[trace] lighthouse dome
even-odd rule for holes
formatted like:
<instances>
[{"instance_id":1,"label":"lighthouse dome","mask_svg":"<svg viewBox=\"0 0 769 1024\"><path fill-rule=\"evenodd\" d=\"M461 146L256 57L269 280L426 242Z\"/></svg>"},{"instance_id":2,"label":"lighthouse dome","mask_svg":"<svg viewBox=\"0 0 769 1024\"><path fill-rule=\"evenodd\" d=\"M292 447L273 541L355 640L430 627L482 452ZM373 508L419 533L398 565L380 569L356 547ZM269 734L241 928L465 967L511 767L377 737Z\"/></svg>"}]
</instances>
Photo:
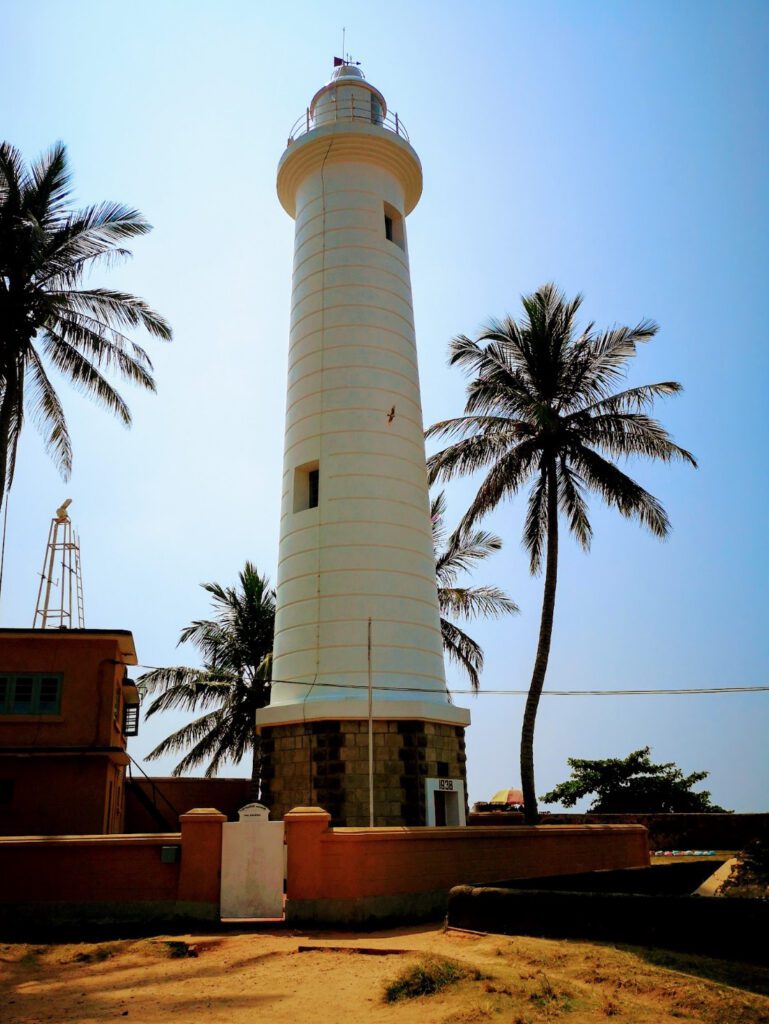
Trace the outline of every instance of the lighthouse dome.
<instances>
[{"instance_id":1,"label":"lighthouse dome","mask_svg":"<svg viewBox=\"0 0 769 1024\"><path fill-rule=\"evenodd\" d=\"M363 73L358 66L350 64L343 64L334 68L332 75L332 81L335 81L341 78L353 78L364 79L365 77Z\"/></svg>"}]
</instances>

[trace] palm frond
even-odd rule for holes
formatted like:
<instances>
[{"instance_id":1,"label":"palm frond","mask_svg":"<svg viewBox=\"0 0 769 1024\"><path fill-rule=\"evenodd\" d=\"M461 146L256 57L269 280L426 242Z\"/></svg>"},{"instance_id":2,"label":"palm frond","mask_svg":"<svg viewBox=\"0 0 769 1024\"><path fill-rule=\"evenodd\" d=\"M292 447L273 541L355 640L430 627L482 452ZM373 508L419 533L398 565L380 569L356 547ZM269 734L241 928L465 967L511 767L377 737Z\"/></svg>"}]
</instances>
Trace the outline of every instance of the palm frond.
<instances>
[{"instance_id":1,"label":"palm frond","mask_svg":"<svg viewBox=\"0 0 769 1024\"><path fill-rule=\"evenodd\" d=\"M517 614L520 610L504 591L495 586L484 585L472 587L438 587L439 605L441 612L460 616L468 620L483 617L499 617L509 614Z\"/></svg>"},{"instance_id":2,"label":"palm frond","mask_svg":"<svg viewBox=\"0 0 769 1024\"><path fill-rule=\"evenodd\" d=\"M143 299L114 289L94 288L90 289L69 289L61 292L53 291L49 294L64 296L68 310L83 313L94 317L104 325L119 325L126 328L142 327L151 334L164 340L170 340L172 336L171 328L165 319L151 308ZM141 355L142 360L149 363L149 355L136 345L134 356Z\"/></svg>"},{"instance_id":3,"label":"palm frond","mask_svg":"<svg viewBox=\"0 0 769 1024\"><path fill-rule=\"evenodd\" d=\"M534 576L541 571L542 561L547 533L547 504L546 499L547 483L545 471L540 471L535 482L528 495L526 516L524 522L523 543L524 549L529 553L530 571Z\"/></svg>"},{"instance_id":4,"label":"palm frond","mask_svg":"<svg viewBox=\"0 0 769 1024\"><path fill-rule=\"evenodd\" d=\"M80 354L78 350L66 340L62 333L53 328L48 328L43 336L42 348L46 356L56 368L60 372L79 390L95 400L115 415L128 427L132 421L130 411L126 403L115 389L103 376L90 361Z\"/></svg>"},{"instance_id":5,"label":"palm frond","mask_svg":"<svg viewBox=\"0 0 769 1024\"><path fill-rule=\"evenodd\" d=\"M567 464L566 459L561 458L558 470L558 492L559 508L567 518L571 532L576 538L583 550L589 550L593 533L591 525L588 518L587 505L584 494L585 484L581 477Z\"/></svg>"},{"instance_id":6,"label":"palm frond","mask_svg":"<svg viewBox=\"0 0 769 1024\"><path fill-rule=\"evenodd\" d=\"M443 646L450 660L457 664L466 674L474 691L478 692L480 685L480 675L484 662L483 653L479 645L460 628L446 619L441 618L441 629Z\"/></svg>"},{"instance_id":7,"label":"palm frond","mask_svg":"<svg viewBox=\"0 0 769 1024\"><path fill-rule=\"evenodd\" d=\"M53 458L55 464L65 480L69 478L72 466L72 448L64 412L57 394L47 375L37 352L32 349L28 369L30 381L29 393L31 401L32 417L44 437L46 450Z\"/></svg>"},{"instance_id":8,"label":"palm frond","mask_svg":"<svg viewBox=\"0 0 769 1024\"><path fill-rule=\"evenodd\" d=\"M476 495L457 528L457 532L465 533L471 529L478 520L491 511L504 499L514 495L530 475L539 459L539 454L534 442L525 441L500 456L484 479Z\"/></svg>"},{"instance_id":9,"label":"palm frond","mask_svg":"<svg viewBox=\"0 0 769 1024\"><path fill-rule=\"evenodd\" d=\"M581 446L571 452L571 459L587 486L598 494L609 505L616 508L625 518L635 518L661 540L670 532L670 523L667 515L660 502L616 466L585 446Z\"/></svg>"},{"instance_id":10,"label":"palm frond","mask_svg":"<svg viewBox=\"0 0 769 1024\"><path fill-rule=\"evenodd\" d=\"M67 165L66 148L62 142L57 142L42 156L32 164L25 199L26 208L32 212L42 227L49 231L58 229L67 216L67 205L71 195L71 174Z\"/></svg>"},{"instance_id":11,"label":"palm frond","mask_svg":"<svg viewBox=\"0 0 769 1024\"><path fill-rule=\"evenodd\" d=\"M503 541L498 536L487 531L478 530L471 533L452 535L446 547L441 551L436 560L436 576L440 585L450 585L456 578L459 572L471 572L476 563L486 558L491 554L501 549Z\"/></svg>"}]
</instances>

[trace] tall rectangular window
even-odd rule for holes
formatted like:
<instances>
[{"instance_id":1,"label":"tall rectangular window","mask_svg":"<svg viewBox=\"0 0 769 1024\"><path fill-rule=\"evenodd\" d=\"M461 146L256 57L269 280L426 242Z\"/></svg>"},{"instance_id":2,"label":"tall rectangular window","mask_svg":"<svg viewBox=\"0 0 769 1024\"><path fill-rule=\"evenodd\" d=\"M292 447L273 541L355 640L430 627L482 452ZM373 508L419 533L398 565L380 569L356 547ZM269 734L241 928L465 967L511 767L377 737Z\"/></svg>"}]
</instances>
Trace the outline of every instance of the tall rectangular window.
<instances>
[{"instance_id":1,"label":"tall rectangular window","mask_svg":"<svg viewBox=\"0 0 769 1024\"><path fill-rule=\"evenodd\" d=\"M401 213L394 207L387 203L384 203L384 222L385 238L405 251L404 219Z\"/></svg>"},{"instance_id":2,"label":"tall rectangular window","mask_svg":"<svg viewBox=\"0 0 769 1024\"><path fill-rule=\"evenodd\" d=\"M0 714L9 715L56 715L60 713L62 679L61 675L39 674L3 674L0 678Z\"/></svg>"},{"instance_id":3,"label":"tall rectangular window","mask_svg":"<svg viewBox=\"0 0 769 1024\"><path fill-rule=\"evenodd\" d=\"M308 507L313 508L318 507L319 501L319 469L309 470L308 479Z\"/></svg>"},{"instance_id":4,"label":"tall rectangular window","mask_svg":"<svg viewBox=\"0 0 769 1024\"><path fill-rule=\"evenodd\" d=\"M293 511L298 512L318 507L319 503L319 465L317 461L295 468L294 476Z\"/></svg>"}]
</instances>

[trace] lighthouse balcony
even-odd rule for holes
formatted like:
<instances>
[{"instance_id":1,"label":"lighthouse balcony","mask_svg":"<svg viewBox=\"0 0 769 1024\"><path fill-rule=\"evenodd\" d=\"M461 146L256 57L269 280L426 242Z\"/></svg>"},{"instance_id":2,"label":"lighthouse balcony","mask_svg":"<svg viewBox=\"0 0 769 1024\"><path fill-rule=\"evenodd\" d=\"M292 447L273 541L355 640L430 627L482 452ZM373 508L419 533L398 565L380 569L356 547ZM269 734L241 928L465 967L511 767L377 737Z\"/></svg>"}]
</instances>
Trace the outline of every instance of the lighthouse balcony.
<instances>
[{"instance_id":1,"label":"lighthouse balcony","mask_svg":"<svg viewBox=\"0 0 769 1024\"><path fill-rule=\"evenodd\" d=\"M393 114L384 111L373 95L362 97L355 96L343 97L335 97L335 102L325 103L322 110L318 109L314 112L308 107L304 114L298 118L290 131L286 146L291 146L296 140L317 128L328 126L335 123L356 123L376 126L388 131L409 142L409 136L397 113Z\"/></svg>"}]
</instances>

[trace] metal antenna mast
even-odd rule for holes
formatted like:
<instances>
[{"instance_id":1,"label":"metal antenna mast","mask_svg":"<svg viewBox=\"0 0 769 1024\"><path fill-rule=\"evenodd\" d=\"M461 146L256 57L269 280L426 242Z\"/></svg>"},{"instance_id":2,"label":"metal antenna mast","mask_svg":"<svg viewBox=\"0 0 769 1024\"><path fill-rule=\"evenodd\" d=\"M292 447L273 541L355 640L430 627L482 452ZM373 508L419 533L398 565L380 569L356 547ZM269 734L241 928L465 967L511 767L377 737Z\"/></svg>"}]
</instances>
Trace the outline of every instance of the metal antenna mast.
<instances>
[{"instance_id":1,"label":"metal antenna mast","mask_svg":"<svg viewBox=\"0 0 769 1024\"><path fill-rule=\"evenodd\" d=\"M33 628L57 628L61 629L84 628L84 610L82 576L79 539L73 528L67 511L72 499L66 499L57 510L50 526L33 623ZM58 570L59 576L54 578Z\"/></svg>"}]
</instances>

